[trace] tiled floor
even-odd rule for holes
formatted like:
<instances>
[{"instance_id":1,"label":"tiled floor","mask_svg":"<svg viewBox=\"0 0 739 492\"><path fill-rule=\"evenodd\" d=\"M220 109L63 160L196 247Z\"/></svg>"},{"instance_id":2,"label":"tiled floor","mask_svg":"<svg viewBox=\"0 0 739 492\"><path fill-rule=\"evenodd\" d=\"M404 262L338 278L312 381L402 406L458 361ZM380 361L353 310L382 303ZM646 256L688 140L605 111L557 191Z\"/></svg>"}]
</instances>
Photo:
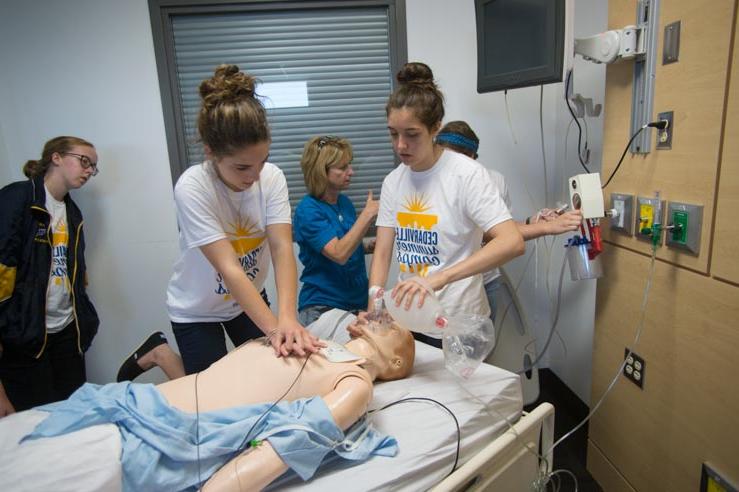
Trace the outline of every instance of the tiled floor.
<instances>
[{"instance_id":1,"label":"tiled floor","mask_svg":"<svg viewBox=\"0 0 739 492\"><path fill-rule=\"evenodd\" d=\"M535 403L525 406L526 410L530 410L542 402L551 402L555 408L555 441L575 427L587 414L589 409L550 369L541 369L539 373L540 389L539 399ZM571 471L577 478L578 484L578 492L602 492L602 489L589 473L586 468L587 430L589 426L586 424L555 448L553 470L564 469ZM574 482L568 474L560 474L561 481L560 492L575 491Z\"/></svg>"}]
</instances>

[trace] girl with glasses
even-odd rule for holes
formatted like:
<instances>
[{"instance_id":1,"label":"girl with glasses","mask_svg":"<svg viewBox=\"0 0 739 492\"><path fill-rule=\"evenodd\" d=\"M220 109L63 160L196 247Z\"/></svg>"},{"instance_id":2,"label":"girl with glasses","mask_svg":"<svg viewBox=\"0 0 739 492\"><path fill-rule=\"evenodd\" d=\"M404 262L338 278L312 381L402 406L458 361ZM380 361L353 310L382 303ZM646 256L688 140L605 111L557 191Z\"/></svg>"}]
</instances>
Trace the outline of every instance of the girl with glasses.
<instances>
[{"instance_id":1,"label":"girl with glasses","mask_svg":"<svg viewBox=\"0 0 739 492\"><path fill-rule=\"evenodd\" d=\"M80 138L61 135L46 142L40 160L28 160L23 169L28 180L10 184L0 190L0 325L0 417L13 412L66 398L86 381L84 355L98 329L98 316L86 292L85 246L82 214L68 192L83 186L97 171L97 154L92 144Z\"/></svg>"},{"instance_id":2,"label":"girl with glasses","mask_svg":"<svg viewBox=\"0 0 739 492\"><path fill-rule=\"evenodd\" d=\"M174 190L181 251L167 290L167 309L187 374L203 370L226 354L224 329L235 346L266 334L277 354L286 355L294 352L300 355L318 350L320 343L297 322L296 305L297 275L292 243L291 215L285 176L279 168L268 161L271 138L265 110L255 94L255 79L232 65L220 65L211 78L204 80L198 89L202 100L197 122L198 132L204 146L206 161L191 167L180 176ZM277 317L270 310L263 287L271 264L274 268L279 306Z\"/></svg>"}]
</instances>

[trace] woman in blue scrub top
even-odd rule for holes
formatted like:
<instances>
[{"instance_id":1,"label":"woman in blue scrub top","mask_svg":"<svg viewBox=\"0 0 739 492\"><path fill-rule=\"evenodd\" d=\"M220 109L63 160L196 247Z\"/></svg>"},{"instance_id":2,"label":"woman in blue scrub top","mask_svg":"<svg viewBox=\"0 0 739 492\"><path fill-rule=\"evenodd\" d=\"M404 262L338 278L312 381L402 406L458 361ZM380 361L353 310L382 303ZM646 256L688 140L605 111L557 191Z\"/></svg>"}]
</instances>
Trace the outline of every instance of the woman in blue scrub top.
<instances>
[{"instance_id":1,"label":"woman in blue scrub top","mask_svg":"<svg viewBox=\"0 0 739 492\"><path fill-rule=\"evenodd\" d=\"M350 199L340 192L349 186L353 174L352 163L353 154L351 144L345 139L333 136L313 137L305 144L301 165L308 193L301 201L296 209L293 224L295 239L300 248L299 257L304 267L301 279L303 284L299 296L299 322L305 326L316 320L322 313L334 308L354 311L367 308L368 279L365 265L363 239L378 212L379 202L374 200L370 191L364 208L358 216Z\"/></svg>"}]
</instances>

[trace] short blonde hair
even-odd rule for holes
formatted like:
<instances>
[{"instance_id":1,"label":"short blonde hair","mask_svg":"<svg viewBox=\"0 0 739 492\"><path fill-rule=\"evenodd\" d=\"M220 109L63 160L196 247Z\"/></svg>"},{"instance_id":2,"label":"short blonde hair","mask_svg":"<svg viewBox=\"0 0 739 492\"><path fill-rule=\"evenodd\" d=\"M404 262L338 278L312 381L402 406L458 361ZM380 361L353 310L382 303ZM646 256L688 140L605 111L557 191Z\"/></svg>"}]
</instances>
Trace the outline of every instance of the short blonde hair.
<instances>
[{"instance_id":1,"label":"short blonde hair","mask_svg":"<svg viewBox=\"0 0 739 492\"><path fill-rule=\"evenodd\" d=\"M309 194L316 198L321 198L326 191L328 182L327 177L328 169L340 165L345 162L351 162L353 155L352 147L348 140L340 137L332 136L318 136L310 139L305 145L301 160L301 168L303 173L305 184Z\"/></svg>"}]
</instances>

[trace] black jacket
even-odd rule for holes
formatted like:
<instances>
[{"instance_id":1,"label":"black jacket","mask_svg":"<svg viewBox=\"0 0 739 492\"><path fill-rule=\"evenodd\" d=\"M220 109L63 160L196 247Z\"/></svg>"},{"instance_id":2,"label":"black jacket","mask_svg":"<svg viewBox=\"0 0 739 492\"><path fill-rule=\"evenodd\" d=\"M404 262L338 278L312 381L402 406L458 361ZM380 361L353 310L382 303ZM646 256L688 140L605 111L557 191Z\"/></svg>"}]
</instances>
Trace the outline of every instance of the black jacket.
<instances>
[{"instance_id":1,"label":"black jacket","mask_svg":"<svg viewBox=\"0 0 739 492\"><path fill-rule=\"evenodd\" d=\"M13 183L0 190L0 340L5 351L18 351L37 358L41 356L46 346L46 298L52 258L51 243L50 215L45 206L46 194L42 176L31 180ZM69 233L67 267L72 290L73 315L78 337L78 349L81 354L88 349L98 329L99 321L97 314L86 292L86 269L84 257L84 238L82 230L83 221L81 212L69 195L64 198Z\"/></svg>"}]
</instances>

